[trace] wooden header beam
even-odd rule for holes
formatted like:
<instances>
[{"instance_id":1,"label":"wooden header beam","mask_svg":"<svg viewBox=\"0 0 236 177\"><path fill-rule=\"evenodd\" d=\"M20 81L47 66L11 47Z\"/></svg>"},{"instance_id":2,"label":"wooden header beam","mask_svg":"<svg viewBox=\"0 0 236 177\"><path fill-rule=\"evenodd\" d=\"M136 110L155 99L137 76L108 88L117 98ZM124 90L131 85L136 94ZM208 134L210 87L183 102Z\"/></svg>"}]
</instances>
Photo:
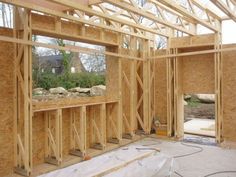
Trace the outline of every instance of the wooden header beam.
<instances>
[{"instance_id":1,"label":"wooden header beam","mask_svg":"<svg viewBox=\"0 0 236 177\"><path fill-rule=\"evenodd\" d=\"M102 52L98 50L94 49L92 49L76 46L67 45L65 46L60 46L43 43L20 39L10 37L2 36L0 34L0 41L10 42L15 43L32 46L36 46L46 48L55 49L59 50L75 52L89 54L105 55L110 56L116 57L129 59L138 60L144 61L145 59L139 57L135 57L128 55L124 55L111 52L106 51Z\"/></svg>"},{"instance_id":2,"label":"wooden header beam","mask_svg":"<svg viewBox=\"0 0 236 177\"><path fill-rule=\"evenodd\" d=\"M53 10L43 7L35 5L19 0L0 0L0 2L6 3L24 8L32 10L46 14L61 18L66 19L72 22L76 23L85 24L112 31L137 37L150 40L151 39L143 34L137 33L131 31L124 30L121 28L112 27L112 26L100 23L96 23L92 21L89 19L83 18L79 18L72 15L69 15L60 11ZM158 31L146 29L145 27L134 24L131 24L134 27L142 29L151 32L168 37L168 35L163 33L159 34ZM125 20L121 20L123 24L125 24ZM129 24L131 23L127 22L127 24Z\"/></svg>"},{"instance_id":3,"label":"wooden header beam","mask_svg":"<svg viewBox=\"0 0 236 177\"><path fill-rule=\"evenodd\" d=\"M68 7L71 8L75 8L73 9L78 10L86 13L92 15L99 17L116 22L138 29L154 34L160 35L165 37L169 37L169 35L158 30L150 29L152 28L147 28L146 26L138 24L133 23L126 20L117 18L117 17L112 16L108 14L105 14L101 12L95 11L95 10L77 3L77 4L74 3L69 1L57 0L49 0L47 1L53 2L57 4L63 5Z\"/></svg>"},{"instance_id":4,"label":"wooden header beam","mask_svg":"<svg viewBox=\"0 0 236 177\"><path fill-rule=\"evenodd\" d=\"M148 59L153 59L170 58L180 57L187 56L199 55L208 54L212 53L212 54L221 52L236 51L236 47L229 47L231 48L216 49L218 50L214 49L206 50L199 51L189 52L174 54L160 55L158 56L148 57Z\"/></svg>"},{"instance_id":5,"label":"wooden header beam","mask_svg":"<svg viewBox=\"0 0 236 177\"><path fill-rule=\"evenodd\" d=\"M212 4L213 3L221 10L230 18L236 22L236 1L232 0L227 0L227 3L225 3L221 0L211 0Z\"/></svg>"}]
</instances>

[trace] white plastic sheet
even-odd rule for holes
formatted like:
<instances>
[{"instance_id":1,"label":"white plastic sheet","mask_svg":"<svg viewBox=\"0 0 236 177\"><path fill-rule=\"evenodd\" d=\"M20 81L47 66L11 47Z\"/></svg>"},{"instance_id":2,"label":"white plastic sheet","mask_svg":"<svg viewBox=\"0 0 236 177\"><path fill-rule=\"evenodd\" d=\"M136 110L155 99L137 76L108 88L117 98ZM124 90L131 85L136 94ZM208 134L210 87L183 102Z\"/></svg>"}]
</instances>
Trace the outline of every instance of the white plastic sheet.
<instances>
[{"instance_id":1,"label":"white plastic sheet","mask_svg":"<svg viewBox=\"0 0 236 177\"><path fill-rule=\"evenodd\" d=\"M112 168L117 165L121 164L135 158L135 157L139 156L148 152L154 152L150 156L133 162L124 167L105 175L107 177L138 177L136 176L145 177L160 177L171 176L173 163L173 159L160 152L155 152L157 151L147 149L143 150L139 150L135 148L148 148L147 146L139 145L130 145L99 156L95 157L88 161L86 161L70 166L66 168L54 171L40 176L41 177L90 177L94 175Z\"/></svg>"}]
</instances>

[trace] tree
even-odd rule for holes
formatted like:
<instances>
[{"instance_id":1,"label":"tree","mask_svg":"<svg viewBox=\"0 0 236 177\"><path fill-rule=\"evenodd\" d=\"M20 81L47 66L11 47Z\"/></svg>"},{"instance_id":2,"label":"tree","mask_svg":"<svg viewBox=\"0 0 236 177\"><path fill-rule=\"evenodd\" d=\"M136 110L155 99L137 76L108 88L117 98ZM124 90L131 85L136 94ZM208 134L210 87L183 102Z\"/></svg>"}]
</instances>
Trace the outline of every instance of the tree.
<instances>
[{"instance_id":1,"label":"tree","mask_svg":"<svg viewBox=\"0 0 236 177\"><path fill-rule=\"evenodd\" d=\"M83 64L88 72L101 73L103 73L104 72L106 67L105 64L105 57L104 55L94 54L96 55L80 54L80 58L81 58Z\"/></svg>"}]
</instances>

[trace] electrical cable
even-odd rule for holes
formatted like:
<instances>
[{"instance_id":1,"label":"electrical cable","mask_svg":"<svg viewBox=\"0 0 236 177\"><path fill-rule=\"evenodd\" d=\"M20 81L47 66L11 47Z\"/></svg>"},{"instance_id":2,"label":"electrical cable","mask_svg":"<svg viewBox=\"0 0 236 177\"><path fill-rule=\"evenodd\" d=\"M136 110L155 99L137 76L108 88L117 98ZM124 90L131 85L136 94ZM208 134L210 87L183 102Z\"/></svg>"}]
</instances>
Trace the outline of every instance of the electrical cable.
<instances>
[{"instance_id":1,"label":"electrical cable","mask_svg":"<svg viewBox=\"0 0 236 177\"><path fill-rule=\"evenodd\" d=\"M185 177L183 176L179 173L176 171L174 171L174 173L181 177Z\"/></svg>"},{"instance_id":2,"label":"electrical cable","mask_svg":"<svg viewBox=\"0 0 236 177\"><path fill-rule=\"evenodd\" d=\"M203 148L199 146L192 145L183 143L183 142L180 143L183 145L189 147L191 147L199 149L199 150L196 151L191 153L181 155L173 156L173 158L179 158L188 156L193 155L199 153L203 151Z\"/></svg>"},{"instance_id":3,"label":"electrical cable","mask_svg":"<svg viewBox=\"0 0 236 177\"><path fill-rule=\"evenodd\" d=\"M211 173L204 176L205 177L213 176L219 174L232 173L236 173L236 171L219 171L217 172Z\"/></svg>"},{"instance_id":4,"label":"electrical cable","mask_svg":"<svg viewBox=\"0 0 236 177\"><path fill-rule=\"evenodd\" d=\"M183 145L189 147L191 147L199 149L199 150L196 151L191 153L180 155L173 156L174 159L180 158L193 155L199 153L203 151L203 148L199 146L194 145L186 144L182 142L180 143ZM173 172L178 175L180 177L185 177L176 171Z\"/></svg>"},{"instance_id":5,"label":"electrical cable","mask_svg":"<svg viewBox=\"0 0 236 177\"><path fill-rule=\"evenodd\" d=\"M187 154L175 156L172 158L179 158L188 156L199 153L203 151L203 148L198 146L191 145L183 143L182 141L181 144L185 146L190 147L198 148L199 150L195 152ZM204 176L202 177L208 177L213 176L219 174L232 173L236 173L236 169L234 172L234 170L232 171L220 171L211 173ZM178 175L180 177L185 177L176 171L173 172Z\"/></svg>"}]
</instances>

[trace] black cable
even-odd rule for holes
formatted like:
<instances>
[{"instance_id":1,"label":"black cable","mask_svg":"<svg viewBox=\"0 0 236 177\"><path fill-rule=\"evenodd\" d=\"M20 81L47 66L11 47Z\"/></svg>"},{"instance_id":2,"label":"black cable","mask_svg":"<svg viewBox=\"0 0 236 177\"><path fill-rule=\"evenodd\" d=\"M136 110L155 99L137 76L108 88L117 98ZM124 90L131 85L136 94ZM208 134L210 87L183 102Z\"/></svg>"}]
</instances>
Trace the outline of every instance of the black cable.
<instances>
[{"instance_id":1,"label":"black cable","mask_svg":"<svg viewBox=\"0 0 236 177\"><path fill-rule=\"evenodd\" d=\"M185 177L183 176L179 173L176 171L174 171L174 173L181 177Z\"/></svg>"},{"instance_id":2,"label":"black cable","mask_svg":"<svg viewBox=\"0 0 236 177\"><path fill-rule=\"evenodd\" d=\"M181 155L173 156L173 158L179 158L188 156L193 155L199 153L203 151L203 148L199 146L192 145L183 143L183 142L180 143L183 145L189 147L191 147L199 149L199 150L196 151L191 153ZM178 175L180 177L185 177L176 171L173 172Z\"/></svg>"},{"instance_id":3,"label":"black cable","mask_svg":"<svg viewBox=\"0 0 236 177\"><path fill-rule=\"evenodd\" d=\"M232 173L236 173L236 171L219 171L217 172L211 173L204 176L205 177L207 177L219 174Z\"/></svg>"},{"instance_id":4,"label":"black cable","mask_svg":"<svg viewBox=\"0 0 236 177\"><path fill-rule=\"evenodd\" d=\"M176 156L172 157L175 158L179 158L188 156L199 153L203 151L203 148L202 147L186 144L185 145L182 141L181 144L185 146L190 147L198 148L199 150L195 152L187 154ZM236 173L236 171L219 171L217 172L211 173L204 176L202 177L208 177L219 174L232 173ZM174 173L181 177L185 177L176 171L174 171Z\"/></svg>"},{"instance_id":5,"label":"black cable","mask_svg":"<svg viewBox=\"0 0 236 177\"><path fill-rule=\"evenodd\" d=\"M189 147L197 148L200 149L196 151L191 153L181 155L173 156L173 158L179 158L188 156L193 155L199 153L203 151L203 148L199 146L192 145L186 144L182 142L180 143L183 145Z\"/></svg>"}]
</instances>

